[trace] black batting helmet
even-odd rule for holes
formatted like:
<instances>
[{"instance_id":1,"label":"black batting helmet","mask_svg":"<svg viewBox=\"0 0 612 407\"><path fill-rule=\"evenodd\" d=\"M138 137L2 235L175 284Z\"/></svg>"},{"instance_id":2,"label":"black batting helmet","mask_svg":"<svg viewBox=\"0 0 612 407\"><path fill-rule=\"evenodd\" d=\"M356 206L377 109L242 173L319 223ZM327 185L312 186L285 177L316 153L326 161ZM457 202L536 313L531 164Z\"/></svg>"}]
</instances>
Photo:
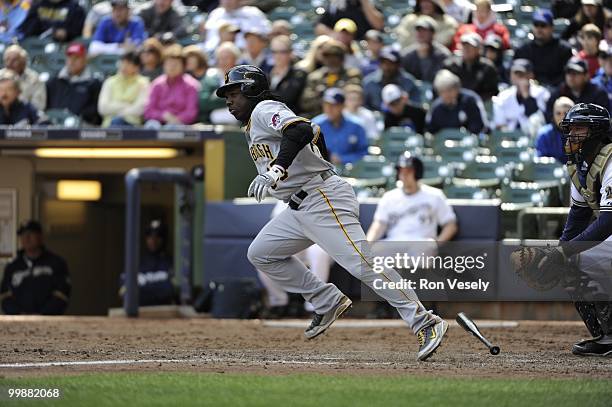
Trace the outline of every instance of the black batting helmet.
<instances>
[{"instance_id":1,"label":"black batting helmet","mask_svg":"<svg viewBox=\"0 0 612 407\"><path fill-rule=\"evenodd\" d=\"M264 92L269 91L269 86L267 78L264 72L258 67L251 65L239 65L234 67L233 67L226 73L224 85L220 86L216 91L216 95L221 98L225 97L225 94L230 87L239 86L241 93L248 98L256 98L261 96Z\"/></svg>"},{"instance_id":2,"label":"black batting helmet","mask_svg":"<svg viewBox=\"0 0 612 407\"><path fill-rule=\"evenodd\" d=\"M560 127L564 134L571 143L580 145L579 151L572 151L570 145L569 150L566 147L566 153L569 162L579 163L583 160L585 155L591 154L596 147L601 143L606 143L609 135L610 127L610 114L607 109L596 104L588 103L578 103L570 109L560 123ZM584 134L578 135L571 135L570 131L573 126L581 126L588 129L585 138Z\"/></svg>"},{"instance_id":3,"label":"black batting helmet","mask_svg":"<svg viewBox=\"0 0 612 407\"><path fill-rule=\"evenodd\" d=\"M415 172L415 179L418 180L422 178L424 173L424 166L422 160L417 157L413 155L408 151L405 151L398 159L396 165L396 169L398 172L400 168L413 168Z\"/></svg>"}]
</instances>

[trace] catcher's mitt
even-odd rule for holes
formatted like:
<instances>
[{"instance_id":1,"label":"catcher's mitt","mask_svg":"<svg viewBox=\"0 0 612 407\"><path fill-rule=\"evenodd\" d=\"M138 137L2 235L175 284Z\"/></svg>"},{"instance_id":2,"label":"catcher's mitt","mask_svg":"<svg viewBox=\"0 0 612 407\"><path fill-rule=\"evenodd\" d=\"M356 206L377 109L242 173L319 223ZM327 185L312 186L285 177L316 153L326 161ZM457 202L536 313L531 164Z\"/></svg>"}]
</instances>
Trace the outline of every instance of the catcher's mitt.
<instances>
[{"instance_id":1,"label":"catcher's mitt","mask_svg":"<svg viewBox=\"0 0 612 407\"><path fill-rule=\"evenodd\" d=\"M511 263L516 273L526 282L528 286L539 291L544 291L552 289L559 284L564 275L564 259L562 253L554 248L523 247L514 251L510 256Z\"/></svg>"}]
</instances>

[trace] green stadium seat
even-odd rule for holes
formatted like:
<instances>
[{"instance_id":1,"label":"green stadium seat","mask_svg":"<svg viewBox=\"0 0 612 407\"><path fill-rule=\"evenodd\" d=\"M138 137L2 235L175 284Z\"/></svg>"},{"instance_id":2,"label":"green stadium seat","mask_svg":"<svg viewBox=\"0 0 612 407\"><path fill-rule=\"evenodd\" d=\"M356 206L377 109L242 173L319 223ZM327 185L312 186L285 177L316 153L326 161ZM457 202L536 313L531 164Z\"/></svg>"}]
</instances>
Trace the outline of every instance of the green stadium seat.
<instances>
[{"instance_id":1,"label":"green stadium seat","mask_svg":"<svg viewBox=\"0 0 612 407\"><path fill-rule=\"evenodd\" d=\"M522 182L510 182L502 185L501 190L501 199L503 203L510 204L530 204L534 206L548 206L550 191L540 188L537 184Z\"/></svg>"},{"instance_id":2,"label":"green stadium seat","mask_svg":"<svg viewBox=\"0 0 612 407\"><path fill-rule=\"evenodd\" d=\"M521 162L530 161L533 157L533 152L527 147L522 146L512 145L512 143L508 146L504 143L500 143L500 145L492 145L490 148L490 154L496 156L498 161L505 163L515 163L517 164Z\"/></svg>"},{"instance_id":3,"label":"green stadium seat","mask_svg":"<svg viewBox=\"0 0 612 407\"><path fill-rule=\"evenodd\" d=\"M513 179L517 181L533 182L550 181L557 181L561 182L567 180L567 172L566 167L552 158L537 158L530 161L520 163L515 172Z\"/></svg>"},{"instance_id":4,"label":"green stadium seat","mask_svg":"<svg viewBox=\"0 0 612 407\"><path fill-rule=\"evenodd\" d=\"M112 75L116 73L119 59L119 55L113 55L101 54L92 59L90 63L93 71L101 73L103 76L107 77Z\"/></svg>"},{"instance_id":5,"label":"green stadium seat","mask_svg":"<svg viewBox=\"0 0 612 407\"><path fill-rule=\"evenodd\" d=\"M442 189L448 199L490 199L492 192L486 189L476 186L467 186L447 185Z\"/></svg>"},{"instance_id":6,"label":"green stadium seat","mask_svg":"<svg viewBox=\"0 0 612 407\"><path fill-rule=\"evenodd\" d=\"M385 177L385 178L393 175L394 164L382 156L376 156L366 155L360 160L352 164L347 164L342 174L342 175L354 178L368 179Z\"/></svg>"},{"instance_id":7,"label":"green stadium seat","mask_svg":"<svg viewBox=\"0 0 612 407\"><path fill-rule=\"evenodd\" d=\"M452 169L446 163L442 161L441 157L433 156L435 157L422 157L424 168L424 172L423 177L421 180L422 183L433 186L439 186L443 184L446 180L446 179L452 175Z\"/></svg>"},{"instance_id":8,"label":"green stadium seat","mask_svg":"<svg viewBox=\"0 0 612 407\"><path fill-rule=\"evenodd\" d=\"M506 178L509 174L503 163L499 163L496 159L496 157L477 157L476 160L466 164L464 168L457 171L457 175L453 180L453 184L458 186L469 185L489 188L498 186L502 179Z\"/></svg>"}]
</instances>

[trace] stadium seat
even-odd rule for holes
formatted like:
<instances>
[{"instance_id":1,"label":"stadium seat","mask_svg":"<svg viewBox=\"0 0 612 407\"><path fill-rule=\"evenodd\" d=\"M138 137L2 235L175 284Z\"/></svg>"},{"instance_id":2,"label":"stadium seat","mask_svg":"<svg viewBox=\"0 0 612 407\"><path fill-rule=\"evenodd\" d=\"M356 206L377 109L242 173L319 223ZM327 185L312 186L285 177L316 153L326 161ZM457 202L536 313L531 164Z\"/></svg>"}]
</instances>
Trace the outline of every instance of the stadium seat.
<instances>
[{"instance_id":1,"label":"stadium seat","mask_svg":"<svg viewBox=\"0 0 612 407\"><path fill-rule=\"evenodd\" d=\"M349 177L367 179L386 177L393 175L393 166L395 165L384 157L367 155L360 160L352 164L347 164L344 169L342 175Z\"/></svg>"},{"instance_id":2,"label":"stadium seat","mask_svg":"<svg viewBox=\"0 0 612 407\"><path fill-rule=\"evenodd\" d=\"M517 181L533 182L550 181L555 181L564 182L567 178L567 172L566 167L552 158L546 157L544 158L535 158L531 161L522 162L517 167L513 179Z\"/></svg>"},{"instance_id":3,"label":"stadium seat","mask_svg":"<svg viewBox=\"0 0 612 407\"><path fill-rule=\"evenodd\" d=\"M460 129L448 128L440 131L433 136L431 144L434 150L438 147L444 146L449 147L460 145L463 146L474 146L474 147L478 145L478 138L474 135L470 134L466 129Z\"/></svg>"},{"instance_id":4,"label":"stadium seat","mask_svg":"<svg viewBox=\"0 0 612 407\"><path fill-rule=\"evenodd\" d=\"M490 154L496 156L498 161L505 163L510 163L517 164L521 162L530 161L533 157L533 153L531 149L527 147L523 146L519 146L515 144L510 142L506 143L503 142L498 145L491 145L490 150Z\"/></svg>"},{"instance_id":5,"label":"stadium seat","mask_svg":"<svg viewBox=\"0 0 612 407\"><path fill-rule=\"evenodd\" d=\"M467 186L447 185L442 189L448 199L466 199L470 200L475 199L489 199L492 194L490 190L476 186Z\"/></svg>"},{"instance_id":6,"label":"stadium seat","mask_svg":"<svg viewBox=\"0 0 612 407\"><path fill-rule=\"evenodd\" d=\"M97 56L91 60L91 66L93 71L101 73L105 77L110 76L116 73L119 57L116 55L102 54Z\"/></svg>"},{"instance_id":7,"label":"stadium seat","mask_svg":"<svg viewBox=\"0 0 612 407\"><path fill-rule=\"evenodd\" d=\"M462 169L458 170L456 177L453 178L453 184L457 186L462 186L466 185L479 186L485 188L489 188L498 186L502 179L506 178L509 174L509 172L503 163L499 163L495 157L478 157L473 161L469 163Z\"/></svg>"},{"instance_id":8,"label":"stadium seat","mask_svg":"<svg viewBox=\"0 0 612 407\"><path fill-rule=\"evenodd\" d=\"M420 157L424 165L424 172L423 177L421 180L422 183L433 186L439 186L443 184L446 180L446 179L452 175L453 171L438 155L433 157Z\"/></svg>"},{"instance_id":9,"label":"stadium seat","mask_svg":"<svg viewBox=\"0 0 612 407\"><path fill-rule=\"evenodd\" d=\"M501 198L503 203L508 204L529 204L535 206L548 206L550 192L541 188L536 184L523 182L509 182L503 184L501 188Z\"/></svg>"}]
</instances>

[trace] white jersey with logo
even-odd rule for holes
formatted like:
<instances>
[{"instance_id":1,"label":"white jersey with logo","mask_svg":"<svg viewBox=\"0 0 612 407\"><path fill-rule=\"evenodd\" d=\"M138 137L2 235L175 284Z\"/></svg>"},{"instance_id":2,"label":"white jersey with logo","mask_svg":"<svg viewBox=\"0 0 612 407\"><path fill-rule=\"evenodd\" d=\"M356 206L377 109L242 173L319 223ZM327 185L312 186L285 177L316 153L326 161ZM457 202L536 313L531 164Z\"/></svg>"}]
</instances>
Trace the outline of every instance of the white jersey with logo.
<instances>
[{"instance_id":1,"label":"white jersey with logo","mask_svg":"<svg viewBox=\"0 0 612 407\"><path fill-rule=\"evenodd\" d=\"M401 188L396 188L385 193L379 201L374 217L374 221L379 221L387 225L387 233L386 240L397 241L404 241L430 239L436 239L438 226L442 226L457 219L453 210L447 202L445 196L442 191L427 185L421 185L416 193L408 194Z\"/></svg>"},{"instance_id":2,"label":"white jersey with logo","mask_svg":"<svg viewBox=\"0 0 612 407\"><path fill-rule=\"evenodd\" d=\"M282 102L268 100L258 103L253 111L246 129L246 137L249 147L249 151L259 174L267 172L276 158L280 150L282 131L290 124L301 120L312 125L315 139L299 152L287 170L285 176L277 183L276 187L269 190L269 195L285 202L305 184L319 173L334 168L332 164L322 158L321 153L315 143L320 134L320 127L304 118L298 116Z\"/></svg>"},{"instance_id":3,"label":"white jersey with logo","mask_svg":"<svg viewBox=\"0 0 612 407\"><path fill-rule=\"evenodd\" d=\"M600 212L606 211L608 212L612 212L612 160L609 160L606 165L602 173L600 193ZM588 205L579 191L571 181L571 204L583 207L588 207Z\"/></svg>"}]
</instances>

